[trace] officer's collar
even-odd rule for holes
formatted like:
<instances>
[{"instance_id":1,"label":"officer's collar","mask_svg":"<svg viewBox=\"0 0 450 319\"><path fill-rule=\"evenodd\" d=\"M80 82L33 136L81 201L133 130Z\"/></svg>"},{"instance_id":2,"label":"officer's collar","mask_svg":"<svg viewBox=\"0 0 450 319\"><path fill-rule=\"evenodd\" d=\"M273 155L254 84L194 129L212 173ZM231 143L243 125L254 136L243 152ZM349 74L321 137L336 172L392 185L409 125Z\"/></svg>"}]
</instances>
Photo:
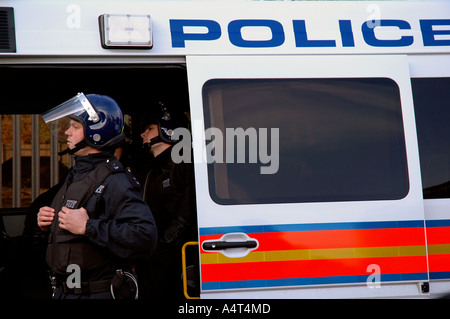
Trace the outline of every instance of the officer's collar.
<instances>
[{"instance_id":1,"label":"officer's collar","mask_svg":"<svg viewBox=\"0 0 450 319\"><path fill-rule=\"evenodd\" d=\"M156 164L160 164L166 162L167 159L171 157L171 152L173 147L172 145L166 149L157 156L155 158L155 162Z\"/></svg>"},{"instance_id":2,"label":"officer's collar","mask_svg":"<svg viewBox=\"0 0 450 319\"><path fill-rule=\"evenodd\" d=\"M100 152L102 153L97 153L89 154L85 156L75 156L75 164L73 168L75 171L80 172L84 172L89 171L95 168L98 164L103 162L113 157L113 153L111 152Z\"/></svg>"}]
</instances>

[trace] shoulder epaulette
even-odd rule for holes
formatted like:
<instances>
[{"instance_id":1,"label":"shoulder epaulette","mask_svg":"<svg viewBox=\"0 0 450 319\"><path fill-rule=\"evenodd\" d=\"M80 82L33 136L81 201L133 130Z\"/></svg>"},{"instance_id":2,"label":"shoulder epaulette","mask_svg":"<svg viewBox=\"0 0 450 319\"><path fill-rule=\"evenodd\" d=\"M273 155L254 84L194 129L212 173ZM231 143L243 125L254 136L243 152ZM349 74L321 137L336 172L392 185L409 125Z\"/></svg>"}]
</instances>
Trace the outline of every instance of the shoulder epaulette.
<instances>
[{"instance_id":1,"label":"shoulder epaulette","mask_svg":"<svg viewBox=\"0 0 450 319\"><path fill-rule=\"evenodd\" d=\"M112 158L107 160L105 166L110 169L111 172L114 173L119 172L123 172L124 170L123 166L120 161L114 158Z\"/></svg>"}]
</instances>

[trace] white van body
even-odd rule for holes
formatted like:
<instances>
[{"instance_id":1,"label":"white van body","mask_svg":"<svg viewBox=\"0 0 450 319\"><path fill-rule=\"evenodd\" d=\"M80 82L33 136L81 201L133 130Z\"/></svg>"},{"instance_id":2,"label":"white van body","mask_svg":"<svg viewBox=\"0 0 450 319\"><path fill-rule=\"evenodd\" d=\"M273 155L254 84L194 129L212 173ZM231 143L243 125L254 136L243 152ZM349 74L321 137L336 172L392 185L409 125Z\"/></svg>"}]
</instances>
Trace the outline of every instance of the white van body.
<instances>
[{"instance_id":1,"label":"white van body","mask_svg":"<svg viewBox=\"0 0 450 319\"><path fill-rule=\"evenodd\" d=\"M201 298L375 298L434 297L450 292L450 198L424 199L412 84L412 79L450 79L450 2L386 1L320 1L276 2L200 1L196 2L148 1L4 1L0 6L14 8L16 51L0 53L1 66L50 65L122 65L181 65L186 67L192 131L199 238ZM151 16L152 47L133 47L133 43L119 48L102 45L99 17L107 15ZM238 161L234 155L219 157L219 137L225 138L227 129L243 128L248 141L258 142L258 147L245 146L246 155ZM355 99L369 108L357 112L354 105L346 109L347 98ZM275 86L284 92L272 101L269 93ZM318 173L324 180L329 173L331 181L320 184L312 179ZM339 125L347 120L352 129L344 132ZM395 99L395 103L386 102L385 92ZM331 113L337 120L317 118ZM348 153L342 142L349 135ZM127 90L126 82L117 86L117 90ZM356 84L361 78L364 85L359 92ZM372 115L381 118L379 122L368 121ZM299 97L293 96L303 87L307 87ZM303 193L300 188L302 181L308 186ZM359 173L364 180L357 187ZM257 153L254 158L247 153L252 150ZM360 144L362 152L352 151ZM261 103L260 112L254 103Z\"/></svg>"}]
</instances>

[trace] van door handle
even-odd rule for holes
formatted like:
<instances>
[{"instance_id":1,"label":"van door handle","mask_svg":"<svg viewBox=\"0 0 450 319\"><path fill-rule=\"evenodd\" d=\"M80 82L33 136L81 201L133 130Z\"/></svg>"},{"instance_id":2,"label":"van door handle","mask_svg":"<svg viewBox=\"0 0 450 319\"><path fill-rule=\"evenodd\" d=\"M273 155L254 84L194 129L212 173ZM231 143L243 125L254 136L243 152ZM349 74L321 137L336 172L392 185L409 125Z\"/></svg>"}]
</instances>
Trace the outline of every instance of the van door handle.
<instances>
[{"instance_id":1,"label":"van door handle","mask_svg":"<svg viewBox=\"0 0 450 319\"><path fill-rule=\"evenodd\" d=\"M237 248L253 248L257 247L257 241L253 240L249 240L247 241L216 241L204 242L202 246L203 250L210 250L214 251L226 249Z\"/></svg>"},{"instance_id":2,"label":"van door handle","mask_svg":"<svg viewBox=\"0 0 450 319\"><path fill-rule=\"evenodd\" d=\"M252 251L259 247L259 243L257 239L249 237L246 233L227 233L220 238L209 240L204 241L201 246L204 251L209 252L217 252L222 254L227 257L232 258L241 258L246 256Z\"/></svg>"}]
</instances>

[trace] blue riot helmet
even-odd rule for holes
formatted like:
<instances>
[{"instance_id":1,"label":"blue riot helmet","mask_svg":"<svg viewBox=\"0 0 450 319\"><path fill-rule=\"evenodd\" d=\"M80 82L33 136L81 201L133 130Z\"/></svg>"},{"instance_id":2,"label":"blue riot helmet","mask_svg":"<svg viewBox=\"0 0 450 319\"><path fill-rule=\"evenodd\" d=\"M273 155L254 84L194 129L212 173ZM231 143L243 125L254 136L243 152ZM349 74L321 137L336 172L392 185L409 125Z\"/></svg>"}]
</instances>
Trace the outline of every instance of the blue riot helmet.
<instances>
[{"instance_id":1,"label":"blue riot helmet","mask_svg":"<svg viewBox=\"0 0 450 319\"><path fill-rule=\"evenodd\" d=\"M123 114L118 104L109 96L94 94L85 95L79 92L76 96L52 109L42 115L43 120L49 127L52 133L58 136L60 140L65 140L64 132L68 127L69 120L75 120L83 124L84 130L84 140L77 144L74 149L67 149L59 154L62 155L66 153L73 154L84 147L89 146L101 150L113 150L123 142L125 136L123 132L124 124Z\"/></svg>"},{"instance_id":2,"label":"blue riot helmet","mask_svg":"<svg viewBox=\"0 0 450 319\"><path fill-rule=\"evenodd\" d=\"M187 117L183 114L177 114L169 112L169 109L161 102L159 102L160 112L151 116L144 121L144 125L141 130L144 131L149 124L154 124L158 125L159 136L152 138L150 142L145 144L144 147L149 149L153 145L160 142L164 142L170 144L176 144L179 140L174 138L173 134L175 129L183 127L186 128L188 127L187 122Z\"/></svg>"},{"instance_id":3,"label":"blue riot helmet","mask_svg":"<svg viewBox=\"0 0 450 319\"><path fill-rule=\"evenodd\" d=\"M167 143L171 144L175 144L179 139L174 139L173 135L173 131L177 128L185 126L180 115L176 117L170 114L168 108L164 104L160 103L163 114L158 121L159 130L159 134L162 140Z\"/></svg>"}]
</instances>

